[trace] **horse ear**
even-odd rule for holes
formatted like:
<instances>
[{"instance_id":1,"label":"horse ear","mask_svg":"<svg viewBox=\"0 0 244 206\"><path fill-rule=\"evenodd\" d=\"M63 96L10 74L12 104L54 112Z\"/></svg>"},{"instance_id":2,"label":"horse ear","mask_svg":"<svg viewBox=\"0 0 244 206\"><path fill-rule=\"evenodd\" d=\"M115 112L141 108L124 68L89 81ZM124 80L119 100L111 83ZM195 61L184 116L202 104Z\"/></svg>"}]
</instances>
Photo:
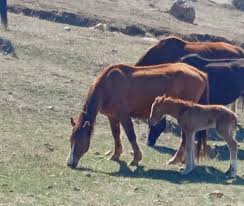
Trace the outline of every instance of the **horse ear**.
<instances>
[{"instance_id":1,"label":"horse ear","mask_svg":"<svg viewBox=\"0 0 244 206\"><path fill-rule=\"evenodd\" d=\"M75 122L73 118L73 117L70 118L71 124L73 127L75 126Z\"/></svg>"}]
</instances>

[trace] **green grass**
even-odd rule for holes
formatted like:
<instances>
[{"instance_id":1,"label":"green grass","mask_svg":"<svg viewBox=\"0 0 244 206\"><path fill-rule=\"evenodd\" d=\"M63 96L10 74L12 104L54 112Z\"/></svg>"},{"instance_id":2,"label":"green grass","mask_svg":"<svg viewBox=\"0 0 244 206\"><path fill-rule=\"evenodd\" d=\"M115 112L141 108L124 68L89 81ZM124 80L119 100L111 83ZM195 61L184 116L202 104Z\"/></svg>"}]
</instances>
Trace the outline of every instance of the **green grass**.
<instances>
[{"instance_id":1,"label":"green grass","mask_svg":"<svg viewBox=\"0 0 244 206\"><path fill-rule=\"evenodd\" d=\"M202 161L192 175L184 176L180 174L178 166L170 166L165 164L179 144L179 138L167 134L160 138L157 149L148 148L145 144L145 137L147 133L147 128L145 124L134 124L139 143L143 153L143 160L138 168L127 167L127 163L132 157L130 153L131 148L124 134L122 139L124 146L124 152L120 162L108 161L104 154L113 148L113 142L108 122L104 116L98 115L90 150L81 161L81 166L76 170L72 170L66 166L66 160L70 147L68 139L71 129L69 118L78 115L88 88L94 78L101 69L108 64L125 62L134 63L151 43L141 38L127 36L115 33L105 33L88 29L72 27L70 32L64 31L64 25L10 14L10 32L1 32L0 35L11 40L15 46L19 59L0 56L0 63L0 171L0 205L125 205L244 205L244 186L243 142L240 147L240 158L237 179L231 180L227 179L224 174L230 163L226 160L215 160ZM206 194L218 190L225 194L222 198L211 198ZM216 144L224 144L220 142Z\"/></svg>"}]
</instances>

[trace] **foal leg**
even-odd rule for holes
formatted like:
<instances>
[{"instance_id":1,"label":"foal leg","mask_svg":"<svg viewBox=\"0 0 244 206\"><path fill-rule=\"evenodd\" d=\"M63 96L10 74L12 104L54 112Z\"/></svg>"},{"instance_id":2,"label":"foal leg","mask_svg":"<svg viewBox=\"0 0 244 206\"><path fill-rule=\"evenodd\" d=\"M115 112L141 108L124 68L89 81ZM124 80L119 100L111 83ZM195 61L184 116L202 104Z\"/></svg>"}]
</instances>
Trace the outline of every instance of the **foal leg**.
<instances>
[{"instance_id":1,"label":"foal leg","mask_svg":"<svg viewBox=\"0 0 244 206\"><path fill-rule=\"evenodd\" d=\"M120 137L120 124L119 120L118 120L114 118L109 118L109 121L112 133L114 140L114 146L115 146L113 154L109 157L109 161L110 160L118 161L121 154L122 154L123 150Z\"/></svg>"},{"instance_id":2,"label":"foal leg","mask_svg":"<svg viewBox=\"0 0 244 206\"><path fill-rule=\"evenodd\" d=\"M221 137L227 142L227 144L230 154L230 166L226 173L228 175L231 177L235 177L237 172L237 150L238 146L236 141L233 138L233 136L235 129L234 123L233 125L228 125L219 123L219 124L216 125L216 128Z\"/></svg>"},{"instance_id":3,"label":"foal leg","mask_svg":"<svg viewBox=\"0 0 244 206\"><path fill-rule=\"evenodd\" d=\"M202 130L196 133L197 144L196 147L196 156L198 163L200 159L201 150L203 146L203 157L206 158L207 158L208 154L207 136L207 130Z\"/></svg>"},{"instance_id":4,"label":"foal leg","mask_svg":"<svg viewBox=\"0 0 244 206\"><path fill-rule=\"evenodd\" d=\"M195 137L194 132L186 131L185 132L186 138L185 155L186 162L186 166L183 172L181 173L184 175L189 174L195 167Z\"/></svg>"},{"instance_id":5,"label":"foal leg","mask_svg":"<svg viewBox=\"0 0 244 206\"><path fill-rule=\"evenodd\" d=\"M166 163L170 165L171 164L176 164L180 162L184 162L184 153L186 141L186 136L184 131L182 131L182 138L181 143L179 148L175 154L175 155Z\"/></svg>"},{"instance_id":6,"label":"foal leg","mask_svg":"<svg viewBox=\"0 0 244 206\"><path fill-rule=\"evenodd\" d=\"M120 121L125 132L127 136L132 147L134 153L134 157L133 158L129 163L128 165L132 165L130 166L136 165L134 166L138 165L138 163L142 158L142 154L139 147L137 142L136 140L136 136L134 131L133 124L130 117L128 116L124 117L122 117Z\"/></svg>"}]
</instances>

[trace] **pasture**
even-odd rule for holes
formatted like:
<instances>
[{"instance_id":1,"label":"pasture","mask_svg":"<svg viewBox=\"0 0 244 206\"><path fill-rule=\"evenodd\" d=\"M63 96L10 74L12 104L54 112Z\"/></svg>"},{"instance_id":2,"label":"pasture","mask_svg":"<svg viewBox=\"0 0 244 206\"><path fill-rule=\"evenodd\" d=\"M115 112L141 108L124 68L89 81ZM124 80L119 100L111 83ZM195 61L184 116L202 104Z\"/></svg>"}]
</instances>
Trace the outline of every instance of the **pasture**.
<instances>
[{"instance_id":1,"label":"pasture","mask_svg":"<svg viewBox=\"0 0 244 206\"><path fill-rule=\"evenodd\" d=\"M50 22L20 15L10 14L9 23L10 31L4 32L0 29L0 36L11 40L15 47L18 58L4 56L0 56L0 192L0 205L48 205L115 205L175 205L244 205L244 152L243 133L238 132L239 146L237 179L227 179L224 173L229 167L229 153L223 141L214 142L209 140L209 144L218 144L221 149L217 159L202 161L193 173L183 177L179 171L179 167L175 165L166 165L166 161L170 159L179 145L180 139L169 132L161 136L155 147L151 149L145 145L147 133L147 125L139 121L134 121L137 138L143 154L143 159L138 167L128 167L127 163L131 158L131 148L122 129L122 140L124 147L124 152L119 162L108 161L106 152L113 149L113 140L108 120L99 114L96 123L89 152L82 159L78 169L72 170L66 166L66 160L70 150L69 136L71 132L70 117L78 115L88 88L100 70L109 64L118 63L135 63L144 52L153 42L146 38L135 36L128 36L120 33L95 30ZM240 124L244 127L244 114L239 111ZM71 31L65 31L64 26L71 26ZM234 38L234 32L228 35ZM243 36L242 29L238 34Z\"/></svg>"}]
</instances>

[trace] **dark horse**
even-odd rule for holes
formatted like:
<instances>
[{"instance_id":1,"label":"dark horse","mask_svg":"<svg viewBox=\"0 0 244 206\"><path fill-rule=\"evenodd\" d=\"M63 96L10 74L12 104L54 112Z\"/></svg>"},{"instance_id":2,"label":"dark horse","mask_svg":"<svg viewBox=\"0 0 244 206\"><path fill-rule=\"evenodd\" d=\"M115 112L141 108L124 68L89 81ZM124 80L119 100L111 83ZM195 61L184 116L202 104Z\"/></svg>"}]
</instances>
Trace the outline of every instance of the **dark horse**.
<instances>
[{"instance_id":1,"label":"dark horse","mask_svg":"<svg viewBox=\"0 0 244 206\"><path fill-rule=\"evenodd\" d=\"M231 59L216 60L204 59L199 56L200 55L193 54L192 55L188 55L182 58L181 57L181 61L190 65L191 65L208 74L209 86L209 93L210 91L209 100L209 104L219 104L226 105L231 103L241 96L244 97L244 59L235 59L237 60ZM199 142L197 145L197 151L198 153L200 148L202 143ZM206 137L202 137L201 140L206 145ZM242 104L244 104L244 101L242 97Z\"/></svg>"},{"instance_id":2,"label":"dark horse","mask_svg":"<svg viewBox=\"0 0 244 206\"><path fill-rule=\"evenodd\" d=\"M129 165L137 165L142 158L141 152L136 140L136 136L134 130L131 118L136 118L147 119L150 114L151 105L156 97L164 94L175 97L196 102L203 97L208 97L208 80L206 74L189 65L182 63L177 63L173 64L166 64L154 66L141 67L137 67L126 65L112 65L107 68L96 78L89 91L79 118L75 120L71 117L71 122L73 129L70 139L71 145L71 151L66 164L71 167L76 167L80 158L88 151L92 132L97 113L100 112L108 117L115 145L114 154L109 158L113 160L118 160L122 151L122 147L120 137L120 124L121 124L128 138L134 152L134 156Z\"/></svg>"},{"instance_id":3,"label":"dark horse","mask_svg":"<svg viewBox=\"0 0 244 206\"><path fill-rule=\"evenodd\" d=\"M2 25L5 30L7 29L8 22L7 17L7 0L0 0L0 11L1 21Z\"/></svg>"},{"instance_id":4,"label":"dark horse","mask_svg":"<svg viewBox=\"0 0 244 206\"><path fill-rule=\"evenodd\" d=\"M193 66L204 72L208 74L209 84L209 88L210 92L209 101L210 104L221 104L226 105L231 103L235 101L238 97L243 96L244 92L244 59L231 59L215 60L205 59L196 54L192 54L181 58L181 62L183 62Z\"/></svg>"},{"instance_id":5,"label":"dark horse","mask_svg":"<svg viewBox=\"0 0 244 206\"><path fill-rule=\"evenodd\" d=\"M135 65L138 66L155 65L165 63L171 63L179 61L181 57L191 54L198 54L204 58L215 59L244 58L244 51L240 48L236 46L227 43L221 42L189 42L177 37L173 36L169 36L161 40L155 45L148 49L144 56L143 55ZM150 131L148 136L147 143L149 146L153 146L156 142L161 133L165 130L166 122L165 117L154 127L150 127ZM206 136L206 132L198 132L198 141L202 141L202 136L203 138ZM204 102L198 102L204 104Z\"/></svg>"}]
</instances>

